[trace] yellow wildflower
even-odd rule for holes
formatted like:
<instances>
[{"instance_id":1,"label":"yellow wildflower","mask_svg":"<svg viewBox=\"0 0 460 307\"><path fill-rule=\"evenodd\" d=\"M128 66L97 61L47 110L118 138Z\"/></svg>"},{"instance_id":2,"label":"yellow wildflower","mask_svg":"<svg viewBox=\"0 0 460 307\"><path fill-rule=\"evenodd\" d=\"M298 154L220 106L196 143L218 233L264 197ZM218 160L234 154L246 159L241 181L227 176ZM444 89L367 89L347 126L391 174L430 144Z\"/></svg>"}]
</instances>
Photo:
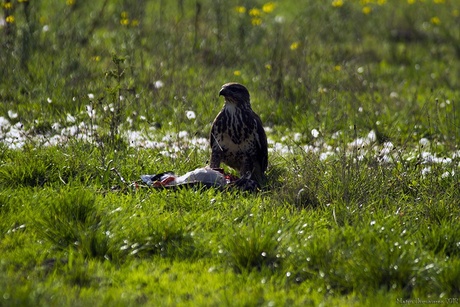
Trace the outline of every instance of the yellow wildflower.
<instances>
[{"instance_id":1,"label":"yellow wildflower","mask_svg":"<svg viewBox=\"0 0 460 307\"><path fill-rule=\"evenodd\" d=\"M336 65L334 68L335 71L341 71L342 67L341 69L341 65Z\"/></svg>"},{"instance_id":2,"label":"yellow wildflower","mask_svg":"<svg viewBox=\"0 0 460 307\"><path fill-rule=\"evenodd\" d=\"M265 66L265 67L267 70L271 70L272 68L271 64L268 64L268 62Z\"/></svg>"},{"instance_id":3,"label":"yellow wildflower","mask_svg":"<svg viewBox=\"0 0 460 307\"><path fill-rule=\"evenodd\" d=\"M10 15L6 17L5 20L7 23L14 23L15 19L14 16Z\"/></svg>"},{"instance_id":4,"label":"yellow wildflower","mask_svg":"<svg viewBox=\"0 0 460 307\"><path fill-rule=\"evenodd\" d=\"M237 13L244 14L246 12L246 8L243 6L239 6L235 7L235 9Z\"/></svg>"},{"instance_id":5,"label":"yellow wildflower","mask_svg":"<svg viewBox=\"0 0 460 307\"><path fill-rule=\"evenodd\" d=\"M257 26L261 25L262 23L262 19L257 17L256 18L252 18L251 21L252 25Z\"/></svg>"},{"instance_id":6,"label":"yellow wildflower","mask_svg":"<svg viewBox=\"0 0 460 307\"><path fill-rule=\"evenodd\" d=\"M71 6L75 4L75 0L66 0L66 4L69 6Z\"/></svg>"},{"instance_id":7,"label":"yellow wildflower","mask_svg":"<svg viewBox=\"0 0 460 307\"><path fill-rule=\"evenodd\" d=\"M98 62L102 59L101 58L98 54L97 56L93 56L92 59L93 61Z\"/></svg>"},{"instance_id":8,"label":"yellow wildflower","mask_svg":"<svg viewBox=\"0 0 460 307\"><path fill-rule=\"evenodd\" d=\"M260 10L256 8L251 8L253 9L249 10L249 15L253 17L259 17L261 15L261 11Z\"/></svg>"},{"instance_id":9,"label":"yellow wildflower","mask_svg":"<svg viewBox=\"0 0 460 307\"><path fill-rule=\"evenodd\" d=\"M294 50L298 49L299 45L300 47L300 42L296 41L298 42L294 42L290 45L290 49L292 50Z\"/></svg>"},{"instance_id":10,"label":"yellow wildflower","mask_svg":"<svg viewBox=\"0 0 460 307\"><path fill-rule=\"evenodd\" d=\"M407 3L409 4L413 4L417 1L415 0L407 0Z\"/></svg>"},{"instance_id":11,"label":"yellow wildflower","mask_svg":"<svg viewBox=\"0 0 460 307\"><path fill-rule=\"evenodd\" d=\"M131 26L135 27L139 25L139 20L135 19L134 18L131 22Z\"/></svg>"},{"instance_id":12,"label":"yellow wildflower","mask_svg":"<svg viewBox=\"0 0 460 307\"><path fill-rule=\"evenodd\" d=\"M385 4L386 2L386 0L377 0L377 4L380 5L380 6Z\"/></svg>"},{"instance_id":13,"label":"yellow wildflower","mask_svg":"<svg viewBox=\"0 0 460 307\"><path fill-rule=\"evenodd\" d=\"M371 13L372 9L370 6L365 6L362 8L362 12L367 15L367 14Z\"/></svg>"},{"instance_id":14,"label":"yellow wildflower","mask_svg":"<svg viewBox=\"0 0 460 307\"><path fill-rule=\"evenodd\" d=\"M441 22L440 18L436 16L435 16L431 18L430 21L433 25L439 25Z\"/></svg>"},{"instance_id":15,"label":"yellow wildflower","mask_svg":"<svg viewBox=\"0 0 460 307\"><path fill-rule=\"evenodd\" d=\"M445 0L434 0L434 3L439 4L445 3Z\"/></svg>"},{"instance_id":16,"label":"yellow wildflower","mask_svg":"<svg viewBox=\"0 0 460 307\"><path fill-rule=\"evenodd\" d=\"M12 7L13 7L11 2L5 2L4 4L3 2L3 7L5 10L12 9Z\"/></svg>"},{"instance_id":17,"label":"yellow wildflower","mask_svg":"<svg viewBox=\"0 0 460 307\"><path fill-rule=\"evenodd\" d=\"M124 10L121 14L121 18L120 23L121 25L125 26L129 25L130 21L128 18L128 13L125 11Z\"/></svg>"},{"instance_id":18,"label":"yellow wildflower","mask_svg":"<svg viewBox=\"0 0 460 307\"><path fill-rule=\"evenodd\" d=\"M273 2L267 2L269 3L265 3L262 7L262 11L265 13L270 13L274 10L275 6L275 3Z\"/></svg>"},{"instance_id":19,"label":"yellow wildflower","mask_svg":"<svg viewBox=\"0 0 460 307\"><path fill-rule=\"evenodd\" d=\"M241 71L239 70L235 70L233 74L236 76L240 76L241 75Z\"/></svg>"},{"instance_id":20,"label":"yellow wildflower","mask_svg":"<svg viewBox=\"0 0 460 307\"><path fill-rule=\"evenodd\" d=\"M342 0L333 0L332 2L332 6L335 7L342 7L344 3L344 1Z\"/></svg>"}]
</instances>

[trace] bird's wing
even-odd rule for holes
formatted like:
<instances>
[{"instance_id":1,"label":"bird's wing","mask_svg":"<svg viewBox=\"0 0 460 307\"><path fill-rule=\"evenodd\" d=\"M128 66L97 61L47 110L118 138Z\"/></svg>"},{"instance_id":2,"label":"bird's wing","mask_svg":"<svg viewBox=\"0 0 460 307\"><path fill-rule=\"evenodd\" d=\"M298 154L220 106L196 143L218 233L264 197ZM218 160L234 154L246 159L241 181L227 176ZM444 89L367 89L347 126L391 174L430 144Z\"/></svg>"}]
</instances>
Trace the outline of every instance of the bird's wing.
<instances>
[{"instance_id":1,"label":"bird's wing","mask_svg":"<svg viewBox=\"0 0 460 307\"><path fill-rule=\"evenodd\" d=\"M268 163L268 147L266 134L264 130L262 122L259 116L255 113L254 112L256 125L258 140L258 144L257 153L261 158L261 165L264 172L267 169Z\"/></svg>"}]
</instances>

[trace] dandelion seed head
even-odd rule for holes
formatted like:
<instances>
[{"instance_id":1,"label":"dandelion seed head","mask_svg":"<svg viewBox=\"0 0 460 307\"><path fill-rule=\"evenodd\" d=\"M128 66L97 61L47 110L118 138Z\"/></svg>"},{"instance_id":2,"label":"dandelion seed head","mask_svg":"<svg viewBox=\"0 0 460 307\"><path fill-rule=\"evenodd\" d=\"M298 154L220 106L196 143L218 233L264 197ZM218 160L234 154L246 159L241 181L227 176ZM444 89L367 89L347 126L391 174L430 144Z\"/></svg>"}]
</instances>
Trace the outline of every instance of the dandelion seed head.
<instances>
[{"instance_id":1,"label":"dandelion seed head","mask_svg":"<svg viewBox=\"0 0 460 307\"><path fill-rule=\"evenodd\" d=\"M315 128L311 130L311 133L314 138L317 138L319 136L320 132L316 129Z\"/></svg>"},{"instance_id":2,"label":"dandelion seed head","mask_svg":"<svg viewBox=\"0 0 460 307\"><path fill-rule=\"evenodd\" d=\"M422 138L419 140L419 144L422 146L427 146L431 143L430 142L427 138Z\"/></svg>"},{"instance_id":3,"label":"dandelion seed head","mask_svg":"<svg viewBox=\"0 0 460 307\"><path fill-rule=\"evenodd\" d=\"M279 15L275 17L275 22L279 24L283 24L285 20L285 18L283 16Z\"/></svg>"},{"instance_id":4,"label":"dandelion seed head","mask_svg":"<svg viewBox=\"0 0 460 307\"><path fill-rule=\"evenodd\" d=\"M390 94L390 98L395 99L399 97L398 93L394 92L391 92Z\"/></svg>"},{"instance_id":5,"label":"dandelion seed head","mask_svg":"<svg viewBox=\"0 0 460 307\"><path fill-rule=\"evenodd\" d=\"M164 87L164 82L160 80L158 80L154 82L154 86L156 89L160 89L160 88Z\"/></svg>"},{"instance_id":6,"label":"dandelion seed head","mask_svg":"<svg viewBox=\"0 0 460 307\"><path fill-rule=\"evenodd\" d=\"M56 131L60 129L61 127L61 125L60 124L56 122L57 123L53 123L51 127L52 129Z\"/></svg>"},{"instance_id":7,"label":"dandelion seed head","mask_svg":"<svg viewBox=\"0 0 460 307\"><path fill-rule=\"evenodd\" d=\"M186 131L179 131L178 136L179 138L186 139L189 137L189 133Z\"/></svg>"},{"instance_id":8,"label":"dandelion seed head","mask_svg":"<svg viewBox=\"0 0 460 307\"><path fill-rule=\"evenodd\" d=\"M75 123L76 120L75 117L68 113L66 116L66 121L70 123Z\"/></svg>"},{"instance_id":9,"label":"dandelion seed head","mask_svg":"<svg viewBox=\"0 0 460 307\"><path fill-rule=\"evenodd\" d=\"M189 120L197 118L196 117L196 115L194 111L189 110L187 111L186 112L186 116Z\"/></svg>"},{"instance_id":10,"label":"dandelion seed head","mask_svg":"<svg viewBox=\"0 0 460 307\"><path fill-rule=\"evenodd\" d=\"M14 119L18 117L18 113L15 112L11 110L8 110L8 116L10 119Z\"/></svg>"},{"instance_id":11,"label":"dandelion seed head","mask_svg":"<svg viewBox=\"0 0 460 307\"><path fill-rule=\"evenodd\" d=\"M302 136L302 134L300 133L294 133L293 139L295 142L299 142L301 140Z\"/></svg>"},{"instance_id":12,"label":"dandelion seed head","mask_svg":"<svg viewBox=\"0 0 460 307\"><path fill-rule=\"evenodd\" d=\"M421 172L422 176L424 176L430 173L431 171L431 167L429 166L424 168L423 168Z\"/></svg>"}]
</instances>

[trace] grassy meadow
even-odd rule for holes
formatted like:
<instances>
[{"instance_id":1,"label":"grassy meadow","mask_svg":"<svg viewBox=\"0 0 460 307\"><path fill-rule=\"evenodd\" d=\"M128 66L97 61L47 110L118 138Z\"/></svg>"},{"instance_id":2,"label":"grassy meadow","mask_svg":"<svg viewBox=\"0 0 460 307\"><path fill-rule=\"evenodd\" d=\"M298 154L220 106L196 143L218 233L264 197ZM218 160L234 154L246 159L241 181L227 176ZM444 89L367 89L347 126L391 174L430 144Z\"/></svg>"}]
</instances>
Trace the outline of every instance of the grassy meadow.
<instances>
[{"instance_id":1,"label":"grassy meadow","mask_svg":"<svg viewBox=\"0 0 460 307\"><path fill-rule=\"evenodd\" d=\"M93 0L90 4L77 0L1 0L0 27L0 306L347 306L388 306L404 304L460 304L460 4L453 0L404 0L252 1L194 0L161 1ZM222 83L237 81L249 88L253 109L261 116L269 141L268 185L256 193L202 189L159 190L147 188L138 183L141 175L170 171L181 174L207 164L210 152L207 142L210 125L224 103L218 96Z\"/></svg>"}]
</instances>

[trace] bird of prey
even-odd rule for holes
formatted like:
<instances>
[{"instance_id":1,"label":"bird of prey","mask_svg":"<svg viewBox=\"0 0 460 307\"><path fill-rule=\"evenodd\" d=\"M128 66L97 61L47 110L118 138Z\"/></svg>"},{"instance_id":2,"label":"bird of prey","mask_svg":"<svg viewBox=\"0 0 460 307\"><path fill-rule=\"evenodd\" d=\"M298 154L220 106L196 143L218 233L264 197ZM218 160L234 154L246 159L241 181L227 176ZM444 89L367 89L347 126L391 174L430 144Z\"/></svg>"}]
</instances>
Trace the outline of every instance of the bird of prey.
<instances>
[{"instance_id":1,"label":"bird of prey","mask_svg":"<svg viewBox=\"0 0 460 307\"><path fill-rule=\"evenodd\" d=\"M268 159L267 139L260 117L252 110L250 102L250 96L246 87L238 83L231 82L223 85L218 96L224 96L225 103L222 109L216 117L212 125L210 136L211 153L210 162L210 168L219 168L222 162L238 171L241 177L254 180L261 186L265 183L265 177L264 173L267 169Z\"/></svg>"}]
</instances>

